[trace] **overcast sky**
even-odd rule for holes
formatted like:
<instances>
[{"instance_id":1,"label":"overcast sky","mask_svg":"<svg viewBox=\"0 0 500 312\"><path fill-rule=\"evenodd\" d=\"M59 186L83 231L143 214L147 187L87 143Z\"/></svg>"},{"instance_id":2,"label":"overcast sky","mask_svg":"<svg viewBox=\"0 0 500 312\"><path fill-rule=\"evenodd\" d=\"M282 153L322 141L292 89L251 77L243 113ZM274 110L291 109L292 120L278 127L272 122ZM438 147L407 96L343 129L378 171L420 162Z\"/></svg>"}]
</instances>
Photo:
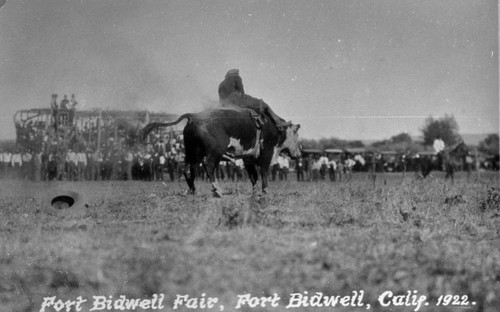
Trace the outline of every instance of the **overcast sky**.
<instances>
[{"instance_id":1,"label":"overcast sky","mask_svg":"<svg viewBox=\"0 0 500 312\"><path fill-rule=\"evenodd\" d=\"M143 109L176 113L199 111L218 100L217 87L228 69L239 67L246 93L265 100L279 115L301 125L301 137L308 138L337 137L343 139L384 139L405 131L418 136L426 117L454 114L462 133L490 133L499 131L498 0L380 0L310 1L300 0L244 1L226 0L212 1L108 0L104 1L8 0L0 10L0 100L1 110L0 139L15 138L12 116L19 109L49 107L51 93L75 94L81 110L97 107L119 109Z\"/></svg>"}]
</instances>

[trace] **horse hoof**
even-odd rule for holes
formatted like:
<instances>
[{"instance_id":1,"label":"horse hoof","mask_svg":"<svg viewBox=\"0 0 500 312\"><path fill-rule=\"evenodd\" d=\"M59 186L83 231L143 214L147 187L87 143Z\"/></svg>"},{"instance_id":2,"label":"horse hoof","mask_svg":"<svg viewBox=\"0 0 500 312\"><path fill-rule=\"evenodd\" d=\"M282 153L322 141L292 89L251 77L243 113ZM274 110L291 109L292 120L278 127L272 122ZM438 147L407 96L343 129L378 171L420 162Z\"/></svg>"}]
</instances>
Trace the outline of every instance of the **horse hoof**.
<instances>
[{"instance_id":1,"label":"horse hoof","mask_svg":"<svg viewBox=\"0 0 500 312\"><path fill-rule=\"evenodd\" d=\"M197 193L195 192L197 191L188 189L181 193L183 197L184 196L190 195L194 195Z\"/></svg>"}]
</instances>

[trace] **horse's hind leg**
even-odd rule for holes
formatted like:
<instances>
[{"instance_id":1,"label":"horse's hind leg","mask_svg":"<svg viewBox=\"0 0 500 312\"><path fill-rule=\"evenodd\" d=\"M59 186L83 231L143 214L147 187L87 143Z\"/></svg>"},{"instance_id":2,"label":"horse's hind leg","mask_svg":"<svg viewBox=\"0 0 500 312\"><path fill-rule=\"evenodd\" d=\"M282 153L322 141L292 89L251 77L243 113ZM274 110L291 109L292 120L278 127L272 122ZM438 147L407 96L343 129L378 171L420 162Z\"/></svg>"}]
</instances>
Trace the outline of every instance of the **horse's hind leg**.
<instances>
[{"instance_id":1,"label":"horse's hind leg","mask_svg":"<svg viewBox=\"0 0 500 312\"><path fill-rule=\"evenodd\" d=\"M218 197L218 198L222 197L222 192L215 177L215 170L220 160L215 158L217 157L207 157L207 158L206 162L202 162L205 169L207 176L210 180L212 184L212 193L214 197Z\"/></svg>"},{"instance_id":2,"label":"horse's hind leg","mask_svg":"<svg viewBox=\"0 0 500 312\"><path fill-rule=\"evenodd\" d=\"M189 164L186 164L185 168L183 173L186 179L189 189L192 194L195 194L196 190L194 184L196 168L196 165L193 163Z\"/></svg>"}]
</instances>

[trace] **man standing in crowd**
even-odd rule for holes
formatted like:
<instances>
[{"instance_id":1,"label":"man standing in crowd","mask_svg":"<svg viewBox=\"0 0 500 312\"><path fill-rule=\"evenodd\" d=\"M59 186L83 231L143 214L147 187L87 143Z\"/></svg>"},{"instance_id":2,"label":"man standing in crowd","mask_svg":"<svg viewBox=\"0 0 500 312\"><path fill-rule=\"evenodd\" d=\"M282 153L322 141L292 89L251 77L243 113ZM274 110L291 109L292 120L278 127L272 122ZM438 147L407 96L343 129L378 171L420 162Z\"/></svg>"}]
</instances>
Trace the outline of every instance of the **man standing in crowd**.
<instances>
[{"instance_id":1,"label":"man standing in crowd","mask_svg":"<svg viewBox=\"0 0 500 312\"><path fill-rule=\"evenodd\" d=\"M41 158L42 152L34 152L32 156L31 165L30 164L31 169L31 173L29 175L31 180L37 181L37 182L41 180Z\"/></svg>"},{"instance_id":2,"label":"man standing in crowd","mask_svg":"<svg viewBox=\"0 0 500 312\"><path fill-rule=\"evenodd\" d=\"M279 167L278 158L280 157L274 158L273 156L273 158L270 165L271 169L271 180L274 181L276 180L276 175L277 175L279 171Z\"/></svg>"},{"instance_id":3,"label":"man standing in crowd","mask_svg":"<svg viewBox=\"0 0 500 312\"><path fill-rule=\"evenodd\" d=\"M126 172L126 180L132 180L132 170L134 158L134 156L131 150L127 150L125 154L125 158Z\"/></svg>"},{"instance_id":4,"label":"man standing in crowd","mask_svg":"<svg viewBox=\"0 0 500 312\"><path fill-rule=\"evenodd\" d=\"M289 161L287 157L283 154L280 154L278 157L279 173L279 177L280 181L285 180L286 182L289 169Z\"/></svg>"},{"instance_id":5,"label":"man standing in crowd","mask_svg":"<svg viewBox=\"0 0 500 312\"><path fill-rule=\"evenodd\" d=\"M3 154L4 154L3 150L0 149L0 178L6 177L5 176L4 169Z\"/></svg>"},{"instance_id":6,"label":"man standing in crowd","mask_svg":"<svg viewBox=\"0 0 500 312\"><path fill-rule=\"evenodd\" d=\"M48 172L48 164L49 156L47 148L44 148L40 154L40 176L43 181L47 180Z\"/></svg>"},{"instance_id":7,"label":"man standing in crowd","mask_svg":"<svg viewBox=\"0 0 500 312\"><path fill-rule=\"evenodd\" d=\"M22 169L22 158L21 154L17 149L16 152L12 154L11 161L11 165L15 177L19 177L20 176L20 172Z\"/></svg>"},{"instance_id":8,"label":"man standing in crowd","mask_svg":"<svg viewBox=\"0 0 500 312\"><path fill-rule=\"evenodd\" d=\"M304 181L304 161L302 157L299 157L296 161L295 165L295 169L297 176L297 181Z\"/></svg>"},{"instance_id":9,"label":"man standing in crowd","mask_svg":"<svg viewBox=\"0 0 500 312\"><path fill-rule=\"evenodd\" d=\"M58 168L57 159L56 153L53 152L49 155L48 159L47 166L47 178L50 182L51 181L58 178L58 174L57 172Z\"/></svg>"},{"instance_id":10,"label":"man standing in crowd","mask_svg":"<svg viewBox=\"0 0 500 312\"><path fill-rule=\"evenodd\" d=\"M344 163L343 165L342 158L338 158L336 164L337 162L337 168L336 172L337 179L340 183L342 181L345 170Z\"/></svg>"},{"instance_id":11,"label":"man standing in crowd","mask_svg":"<svg viewBox=\"0 0 500 312\"><path fill-rule=\"evenodd\" d=\"M352 170L356 163L352 158L352 156L348 156L348 157L345 162L345 175L347 180L350 180L352 177Z\"/></svg>"},{"instance_id":12,"label":"man standing in crowd","mask_svg":"<svg viewBox=\"0 0 500 312\"><path fill-rule=\"evenodd\" d=\"M305 168L304 168L306 175L306 177L305 177L307 181L311 181L312 177L312 168L314 163L313 159L312 154L308 154L304 162Z\"/></svg>"},{"instance_id":13,"label":"man standing in crowd","mask_svg":"<svg viewBox=\"0 0 500 312\"><path fill-rule=\"evenodd\" d=\"M328 162L329 162L328 158L324 152L323 155L319 158L320 166L320 176L321 180L325 180L327 171L328 171Z\"/></svg>"},{"instance_id":14,"label":"man standing in crowd","mask_svg":"<svg viewBox=\"0 0 500 312\"><path fill-rule=\"evenodd\" d=\"M54 124L54 128L56 132L57 131L58 121L58 112L59 108L57 102L57 94L52 94L51 106L52 110L52 115Z\"/></svg>"},{"instance_id":15,"label":"man standing in crowd","mask_svg":"<svg viewBox=\"0 0 500 312\"><path fill-rule=\"evenodd\" d=\"M75 96L76 95L72 94L70 103L69 108L69 123L72 124L73 124L74 119L75 115L76 107L78 103L75 98Z\"/></svg>"},{"instance_id":16,"label":"man standing in crowd","mask_svg":"<svg viewBox=\"0 0 500 312\"><path fill-rule=\"evenodd\" d=\"M77 156L77 164L78 180L81 181L85 180L85 175L87 164L87 158L86 153L82 150L84 149L80 149L76 156Z\"/></svg>"},{"instance_id":17,"label":"man standing in crowd","mask_svg":"<svg viewBox=\"0 0 500 312\"><path fill-rule=\"evenodd\" d=\"M239 158L237 159L236 159L234 163L235 167L236 174L237 180L238 181L244 180L245 168L243 159Z\"/></svg>"},{"instance_id":18,"label":"man standing in crowd","mask_svg":"<svg viewBox=\"0 0 500 312\"><path fill-rule=\"evenodd\" d=\"M62 110L66 110L68 109L69 101L67 98L67 95L64 95L64 97L60 104L60 109Z\"/></svg>"},{"instance_id":19,"label":"man standing in crowd","mask_svg":"<svg viewBox=\"0 0 500 312\"><path fill-rule=\"evenodd\" d=\"M328 167L329 173L329 177L331 182L332 182L336 181L336 177L337 165L334 159L333 160L333 156L330 156L329 159Z\"/></svg>"},{"instance_id":20,"label":"man standing in crowd","mask_svg":"<svg viewBox=\"0 0 500 312\"><path fill-rule=\"evenodd\" d=\"M67 176L69 181L73 181L76 180L77 176L77 170L78 160L77 155L72 149L68 149L68 151L66 155L66 159L65 159L67 171Z\"/></svg>"},{"instance_id":21,"label":"man standing in crowd","mask_svg":"<svg viewBox=\"0 0 500 312\"><path fill-rule=\"evenodd\" d=\"M11 169L12 167L11 163L12 157L12 153L8 151L5 151L3 155L4 171L4 175L8 177L10 177L11 173Z\"/></svg>"},{"instance_id":22,"label":"man standing in crowd","mask_svg":"<svg viewBox=\"0 0 500 312\"><path fill-rule=\"evenodd\" d=\"M103 153L98 149L92 154L93 166L92 170L93 174L93 180L97 181L101 177L101 173L104 171L103 164L104 159L103 157Z\"/></svg>"},{"instance_id":23,"label":"man standing in crowd","mask_svg":"<svg viewBox=\"0 0 500 312\"><path fill-rule=\"evenodd\" d=\"M320 177L320 171L322 166L321 162L317 156L315 156L313 160L312 169L312 181L317 182L319 182L318 181Z\"/></svg>"}]
</instances>

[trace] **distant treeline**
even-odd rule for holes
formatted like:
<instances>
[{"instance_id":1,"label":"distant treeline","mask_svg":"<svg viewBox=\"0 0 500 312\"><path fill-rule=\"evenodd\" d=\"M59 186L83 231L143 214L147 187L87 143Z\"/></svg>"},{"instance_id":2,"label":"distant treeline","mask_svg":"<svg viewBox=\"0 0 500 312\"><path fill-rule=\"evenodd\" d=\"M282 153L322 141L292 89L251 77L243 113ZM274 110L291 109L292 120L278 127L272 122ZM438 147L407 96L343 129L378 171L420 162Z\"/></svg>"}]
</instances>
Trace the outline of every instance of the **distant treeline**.
<instances>
[{"instance_id":1,"label":"distant treeline","mask_svg":"<svg viewBox=\"0 0 500 312\"><path fill-rule=\"evenodd\" d=\"M347 140L339 139L334 137L330 138L324 138L317 140L305 139L300 141L304 149L317 149L322 150L332 148L340 149L359 148L365 148L369 150L384 151L409 152L415 152L422 151L424 148L421 142L416 142L412 140L411 136L405 133L401 133L390 138L390 139L373 142L372 144L366 145L361 140Z\"/></svg>"},{"instance_id":2,"label":"distant treeline","mask_svg":"<svg viewBox=\"0 0 500 312\"><path fill-rule=\"evenodd\" d=\"M359 140L352 140L352 141L340 139L332 137L333 138L323 138L318 140L308 139L303 139L300 141L304 149L316 149L323 150L327 148L337 148L341 149L350 148L361 148L365 147L364 143Z\"/></svg>"}]
</instances>

